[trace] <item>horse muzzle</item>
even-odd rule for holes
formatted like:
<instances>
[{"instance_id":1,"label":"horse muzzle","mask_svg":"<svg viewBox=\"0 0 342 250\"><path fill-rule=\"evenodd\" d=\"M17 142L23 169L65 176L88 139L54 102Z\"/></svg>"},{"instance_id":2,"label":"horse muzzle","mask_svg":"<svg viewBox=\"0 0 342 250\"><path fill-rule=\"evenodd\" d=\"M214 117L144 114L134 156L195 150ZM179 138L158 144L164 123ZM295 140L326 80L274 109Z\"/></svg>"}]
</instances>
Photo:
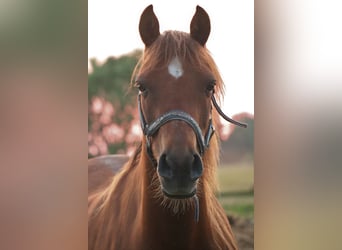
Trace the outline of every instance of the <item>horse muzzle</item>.
<instances>
[{"instance_id":1,"label":"horse muzzle","mask_svg":"<svg viewBox=\"0 0 342 250\"><path fill-rule=\"evenodd\" d=\"M198 154L190 154L180 155L174 154L168 153L170 154L162 154L159 159L157 168L162 188L164 195L170 198L175 199L183 199L192 197L196 194L197 186L197 180L202 176L203 170L203 166L201 158Z\"/></svg>"}]
</instances>

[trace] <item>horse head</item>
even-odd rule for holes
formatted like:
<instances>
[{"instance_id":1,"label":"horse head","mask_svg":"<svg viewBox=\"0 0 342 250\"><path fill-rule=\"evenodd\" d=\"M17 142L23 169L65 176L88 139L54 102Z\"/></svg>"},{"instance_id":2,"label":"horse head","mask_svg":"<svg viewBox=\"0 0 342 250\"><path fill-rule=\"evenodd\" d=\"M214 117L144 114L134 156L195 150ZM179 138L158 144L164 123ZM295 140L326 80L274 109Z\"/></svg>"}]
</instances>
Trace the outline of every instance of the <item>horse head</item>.
<instances>
[{"instance_id":1,"label":"horse head","mask_svg":"<svg viewBox=\"0 0 342 250\"><path fill-rule=\"evenodd\" d=\"M145 50L135 77L135 85L139 90L138 99L140 118L145 138L146 149L153 164L157 169L158 178L164 195L169 198L178 199L189 198L196 194L198 181L203 173L203 159L214 131L212 119L212 104L218 108L214 95L216 88L220 93L223 85L215 64L205 46L210 33L210 19L204 9L198 6L190 24L190 33L175 31L168 31L160 34L159 23L151 5L145 9L140 18L139 29L141 38L145 45Z\"/></svg>"}]
</instances>

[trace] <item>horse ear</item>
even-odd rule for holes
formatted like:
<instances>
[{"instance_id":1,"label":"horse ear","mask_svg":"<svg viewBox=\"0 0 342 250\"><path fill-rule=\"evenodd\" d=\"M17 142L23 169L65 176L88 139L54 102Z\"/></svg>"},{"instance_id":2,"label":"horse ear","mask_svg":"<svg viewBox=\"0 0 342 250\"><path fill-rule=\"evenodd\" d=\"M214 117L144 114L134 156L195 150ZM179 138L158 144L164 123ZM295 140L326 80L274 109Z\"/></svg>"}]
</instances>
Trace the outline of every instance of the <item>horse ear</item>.
<instances>
[{"instance_id":1,"label":"horse ear","mask_svg":"<svg viewBox=\"0 0 342 250\"><path fill-rule=\"evenodd\" d=\"M141 38L144 43L146 47L148 47L158 38L160 34L159 27L159 23L157 18L153 11L153 5L149 5L149 6L145 8L145 9L141 15L139 25L139 30Z\"/></svg>"},{"instance_id":2,"label":"horse ear","mask_svg":"<svg viewBox=\"0 0 342 250\"><path fill-rule=\"evenodd\" d=\"M209 36L210 32L210 20L208 15L205 10L201 7L197 5L195 14L194 15L191 22L190 27L190 36L195 40L201 44L203 46L205 45Z\"/></svg>"}]
</instances>

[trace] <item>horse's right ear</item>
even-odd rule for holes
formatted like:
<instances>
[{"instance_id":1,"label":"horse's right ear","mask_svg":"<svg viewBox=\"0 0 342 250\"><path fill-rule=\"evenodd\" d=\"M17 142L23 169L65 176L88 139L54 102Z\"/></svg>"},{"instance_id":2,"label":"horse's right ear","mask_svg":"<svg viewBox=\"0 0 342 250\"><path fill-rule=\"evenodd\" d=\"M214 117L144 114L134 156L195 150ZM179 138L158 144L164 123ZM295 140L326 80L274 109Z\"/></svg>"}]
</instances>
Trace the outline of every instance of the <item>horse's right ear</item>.
<instances>
[{"instance_id":1,"label":"horse's right ear","mask_svg":"<svg viewBox=\"0 0 342 250\"><path fill-rule=\"evenodd\" d=\"M153 11L153 5L149 5L143 12L141 15L139 25L139 30L141 38L144 43L146 47L148 47L158 38L160 34L159 27L159 23L157 18Z\"/></svg>"}]
</instances>

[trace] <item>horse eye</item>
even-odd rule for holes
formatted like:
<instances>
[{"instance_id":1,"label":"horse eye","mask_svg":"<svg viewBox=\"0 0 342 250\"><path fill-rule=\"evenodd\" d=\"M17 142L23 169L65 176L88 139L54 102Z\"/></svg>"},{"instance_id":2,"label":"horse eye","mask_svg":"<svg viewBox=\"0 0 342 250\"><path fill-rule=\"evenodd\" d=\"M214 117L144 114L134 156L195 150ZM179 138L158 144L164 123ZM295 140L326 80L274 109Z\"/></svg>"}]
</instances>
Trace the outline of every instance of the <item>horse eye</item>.
<instances>
[{"instance_id":1,"label":"horse eye","mask_svg":"<svg viewBox=\"0 0 342 250\"><path fill-rule=\"evenodd\" d=\"M207 87L207 91L212 91L214 89L214 85L208 85Z\"/></svg>"},{"instance_id":2,"label":"horse eye","mask_svg":"<svg viewBox=\"0 0 342 250\"><path fill-rule=\"evenodd\" d=\"M140 92L145 92L146 91L146 87L140 82L137 81L135 84L135 88L136 86L138 88Z\"/></svg>"},{"instance_id":3,"label":"horse eye","mask_svg":"<svg viewBox=\"0 0 342 250\"><path fill-rule=\"evenodd\" d=\"M146 89L143 85L139 85L138 88L140 92L142 92L146 91Z\"/></svg>"},{"instance_id":4,"label":"horse eye","mask_svg":"<svg viewBox=\"0 0 342 250\"><path fill-rule=\"evenodd\" d=\"M209 84L208 85L206 89L209 93L210 92L214 90L215 85L215 81L214 81Z\"/></svg>"}]
</instances>

